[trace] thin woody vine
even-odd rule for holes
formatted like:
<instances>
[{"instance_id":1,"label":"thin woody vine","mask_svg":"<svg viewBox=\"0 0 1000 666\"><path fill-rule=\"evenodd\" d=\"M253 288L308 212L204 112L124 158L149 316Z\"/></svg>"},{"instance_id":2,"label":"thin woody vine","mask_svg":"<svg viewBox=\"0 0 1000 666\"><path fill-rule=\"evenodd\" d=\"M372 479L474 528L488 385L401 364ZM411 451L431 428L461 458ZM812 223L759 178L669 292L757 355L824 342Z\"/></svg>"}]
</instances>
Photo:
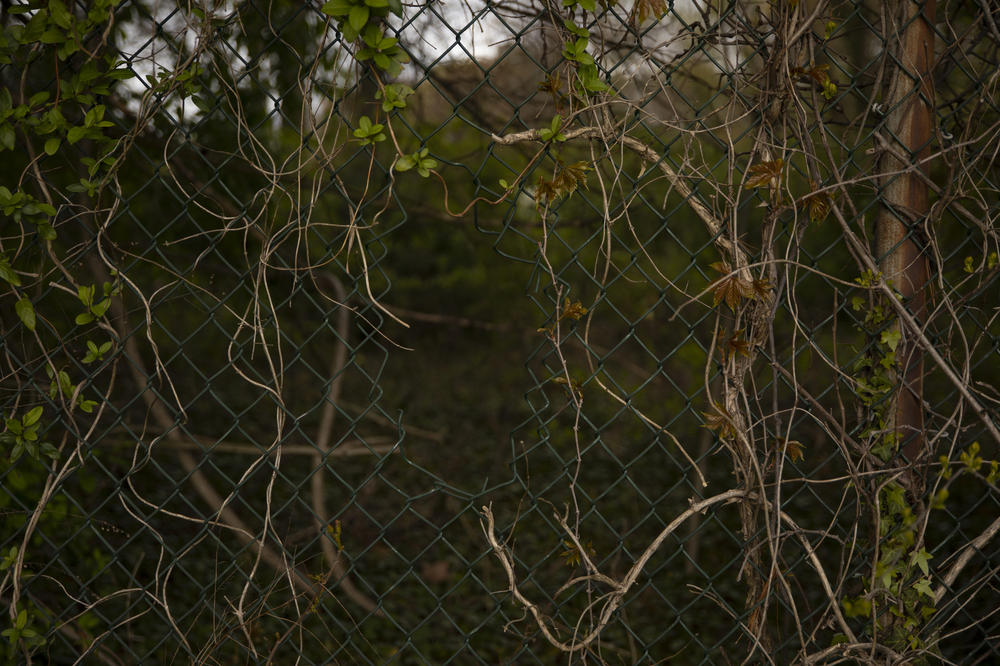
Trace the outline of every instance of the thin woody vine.
<instances>
[{"instance_id":1,"label":"thin woody vine","mask_svg":"<svg viewBox=\"0 0 1000 666\"><path fill-rule=\"evenodd\" d=\"M43 521L65 519L67 508L57 489L73 472L85 473L88 454L81 444L108 404L123 344L110 317L127 284L127 277L111 271L105 281L77 268L81 253L100 250L74 236L66 220L82 217L98 235L116 193L115 173L130 137L117 135L103 98L134 73L102 50L113 2L100 0L83 16L54 1L5 29L0 61L24 71L19 87L0 91L0 150L29 156L16 187L0 186L4 230L0 264L5 309L21 329L20 345L37 363L17 363L18 405L4 417L4 465L35 509L4 514L24 534L20 544L0 555L0 596L9 601L5 656L27 655L45 646L48 611L20 594L21 583L31 576L31 536ZM761 260L752 262L736 225L700 202L688 181L624 125L612 122L602 109L617 98L593 57L600 36L590 29L603 9L618 3L566 0L547 14L563 45L561 66L538 84L557 111L541 128L491 138L498 145L530 145L535 152L514 182L501 181L498 198L472 200L457 216L481 202L493 204L530 192L544 233L550 208L586 187L617 148L629 152L684 199L703 224L721 258L708 266L714 278L699 297L717 313L707 366L721 368L716 391L703 409L704 425L726 446L737 480L734 487L700 500L675 516L621 577L601 573L591 541L580 533L579 514L556 513L562 559L583 571L572 583L602 590L584 629L568 640L547 614L520 589L518 572L509 545L498 538L491 507L483 507L483 531L516 599L552 646L571 654L593 647L665 540L698 513L728 504L738 504L746 554L745 632L757 651L771 647L766 623L772 595L785 593L770 581L779 564L771 551L772 534L785 527L798 535L792 519L771 505L769 491L787 461L798 462L811 452L792 436L755 436L760 417L748 407L746 380L761 358L772 329L782 279L774 248L762 242ZM923 467L931 479L927 493L914 491L900 466L901 436L892 421L893 397L900 389L900 343L912 330L901 320L884 276L870 269L858 278L851 306L868 343L853 365L842 369L856 388L860 429L854 452L865 466L856 486L871 516L870 563L849 585L831 584L808 541L799 536L827 596L824 614L836 628L830 646L856 656L872 646L896 656L931 657L939 634L934 622L937 606L961 567L936 572L924 536L930 517L946 505L951 487L961 478L996 489L998 462L984 460L976 443ZM389 26L389 16L404 17L401 0L331 0L320 7L352 49L358 69L376 80L377 92L353 125L352 137L375 158L375 147L391 139L395 172L437 177L447 194L447 186L427 145L405 146L392 125L415 91L394 81L410 59ZM754 145L750 165L732 194L761 197L765 232L789 216L801 224L828 224L844 185L790 176L793 157ZM550 341L563 367L551 382L562 385L578 419L583 410L583 391L561 351L564 329L600 317L600 304L570 299L548 260L544 234L538 252L551 277L555 308L549 323L537 330ZM804 83L808 94L830 102L839 91L826 65L807 61L784 70L792 90ZM657 20L669 10L663 1L644 0L631 6L629 19L641 26ZM161 92L195 88L192 71L167 72L150 83ZM59 84L56 93L29 89L29 71L53 72ZM72 639L86 645L98 621L84 614L77 620ZM554 158L553 170L528 187L528 174L546 156ZM44 173L59 160L75 177L60 183ZM573 145L597 146L592 159L578 160L562 147ZM58 296L61 307L34 307L50 291ZM799 3L774 3L785 19ZM625 397L601 384L603 393L625 405ZM673 438L678 454L692 462L683 442ZM694 462L690 467L703 487L708 484ZM653 416L638 412L638 418L659 428ZM822 18L827 36L837 24ZM576 466L586 464L577 446ZM982 262L992 271L996 255ZM98 568L103 553L90 554ZM970 256L968 272L980 270Z\"/></svg>"},{"instance_id":2,"label":"thin woody vine","mask_svg":"<svg viewBox=\"0 0 1000 666\"><path fill-rule=\"evenodd\" d=\"M565 328L598 315L599 302L584 304L568 296L547 256L548 214L552 205L586 187L602 156L588 161L564 157L561 147L575 143L597 145L605 157L617 146L624 146L686 198L713 238L723 259L709 265L718 277L706 289L718 314L709 365L716 361L721 369L721 397L709 401L703 423L730 451L738 487L695 503L667 526L623 577L614 578L599 571L593 545L580 534L579 509L554 516L565 532L560 553L568 565L585 571L574 583L609 590L590 608L588 628L567 642L543 610L519 589L515 561L507 544L498 538L491 506L483 508L483 528L490 546L507 575L512 596L527 610L547 641L569 654L588 649L595 643L652 556L686 519L717 504L739 503L747 560L744 571L747 586L745 630L758 651L771 649L766 620L773 593L770 532L782 528L799 530L790 517L769 507L768 488L775 479L780 483L784 461L801 462L809 452L800 441L780 435L764 441L749 437L757 417L747 409L746 380L772 332L780 274L773 247L763 246L761 262L751 262L735 230L692 197L691 186L653 151L600 111L616 94L602 78L591 48L590 24L600 11L595 1L564 0L562 14L550 10L551 29L563 38L562 64L537 85L540 92L550 95L556 113L539 129L493 137L497 145L541 144L515 181L499 180L503 195L496 200L477 198L452 216L461 216L477 203L499 204L513 194L526 193L534 199L543 232L538 255L550 274L555 311L549 324L538 329L551 343L562 368L550 380L563 387L579 421L585 393L561 350ZM900 386L899 345L902 329L878 291L887 285L883 277L869 270L855 281L863 294L852 298L851 307L860 316L859 332L869 341L853 366L843 369L855 387L861 432L850 455L860 456L865 470L857 485L871 513L873 534L861 544L874 555L859 584L830 583L814 550L799 536L827 593L827 614L835 628L829 654L861 655L866 651L921 659L934 653L938 635L932 621L945 586L935 579L923 534L931 512L944 508L950 485L962 475L975 475L991 486L997 482L997 463L992 461L986 474L977 443L960 453L959 467L942 455L934 488L927 500L902 480L913 471L899 468L902 441L890 415ZM404 110L412 88L383 80L398 75L409 58L384 28L389 13L402 16L402 4L389 0L332 0L322 10L335 19L345 41L358 43L354 58L375 75L383 117L360 116L353 136L364 145L374 146L390 137L397 153L395 171L437 176L447 195L447 187L426 145L409 153L400 146L392 126L393 114ZM784 216L801 217L799 225L825 224L844 185L807 179L793 186L787 159L762 149L742 180L742 189L762 193L766 206L763 239ZM827 64L806 63L787 69L788 82L811 89L815 98L832 101L839 91ZM632 18L639 25L665 15L666 3L642 1L634 4ZM551 176L541 176L528 188L526 176L544 155L555 161ZM831 16L822 21L826 40L838 26ZM624 405L624 398L595 379L603 391ZM679 440L676 449L701 473ZM584 463L576 434L576 471ZM640 419L655 425L652 418L639 412Z\"/></svg>"}]
</instances>

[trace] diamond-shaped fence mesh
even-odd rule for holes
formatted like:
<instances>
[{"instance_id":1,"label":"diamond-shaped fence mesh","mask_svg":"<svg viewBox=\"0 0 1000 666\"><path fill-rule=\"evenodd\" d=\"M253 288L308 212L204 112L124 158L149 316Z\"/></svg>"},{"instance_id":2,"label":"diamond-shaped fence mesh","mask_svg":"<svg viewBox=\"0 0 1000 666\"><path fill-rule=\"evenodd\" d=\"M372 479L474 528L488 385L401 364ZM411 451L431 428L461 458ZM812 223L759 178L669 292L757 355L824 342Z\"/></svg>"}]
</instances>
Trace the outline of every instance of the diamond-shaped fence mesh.
<instances>
[{"instance_id":1,"label":"diamond-shaped fence mesh","mask_svg":"<svg viewBox=\"0 0 1000 666\"><path fill-rule=\"evenodd\" d=\"M4 3L0 15L0 186L4 428L0 448L0 592L4 657L9 663L543 663L992 663L999 659L1000 308L999 11L992 2L775 0L770 2L531 0L507 2L54 0Z\"/></svg>"}]
</instances>

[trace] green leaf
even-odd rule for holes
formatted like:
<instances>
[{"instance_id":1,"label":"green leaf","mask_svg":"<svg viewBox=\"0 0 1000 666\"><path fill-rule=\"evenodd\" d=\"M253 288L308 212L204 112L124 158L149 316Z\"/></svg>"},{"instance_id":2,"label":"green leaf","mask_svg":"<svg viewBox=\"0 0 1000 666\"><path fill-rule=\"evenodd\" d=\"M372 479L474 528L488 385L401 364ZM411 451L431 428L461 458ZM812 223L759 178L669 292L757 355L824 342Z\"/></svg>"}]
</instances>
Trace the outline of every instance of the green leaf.
<instances>
[{"instance_id":1,"label":"green leaf","mask_svg":"<svg viewBox=\"0 0 1000 666\"><path fill-rule=\"evenodd\" d=\"M568 20L564 20L564 26L572 33L580 37L589 38L589 31L584 28L579 26L572 21L567 19Z\"/></svg>"},{"instance_id":2,"label":"green leaf","mask_svg":"<svg viewBox=\"0 0 1000 666\"><path fill-rule=\"evenodd\" d=\"M403 8L401 0L388 0L387 5L392 13L399 17L403 17Z\"/></svg>"},{"instance_id":3,"label":"green leaf","mask_svg":"<svg viewBox=\"0 0 1000 666\"><path fill-rule=\"evenodd\" d=\"M87 133L87 128L78 126L75 126L70 128L67 134L67 140L71 145L76 143L85 137Z\"/></svg>"},{"instance_id":4,"label":"green leaf","mask_svg":"<svg viewBox=\"0 0 1000 666\"><path fill-rule=\"evenodd\" d=\"M871 615L871 601L860 597L855 599L844 598L841 603L846 617L851 618Z\"/></svg>"},{"instance_id":5,"label":"green leaf","mask_svg":"<svg viewBox=\"0 0 1000 666\"><path fill-rule=\"evenodd\" d=\"M23 416L21 420L22 424L26 427L34 426L39 420L43 413L43 406L36 406Z\"/></svg>"},{"instance_id":6,"label":"green leaf","mask_svg":"<svg viewBox=\"0 0 1000 666\"><path fill-rule=\"evenodd\" d=\"M378 47L382 37L382 32L376 24L370 24L372 25L367 25L361 34L362 39L364 43L373 48Z\"/></svg>"},{"instance_id":7,"label":"green leaf","mask_svg":"<svg viewBox=\"0 0 1000 666\"><path fill-rule=\"evenodd\" d=\"M91 311L97 318L104 316L108 309L110 305L110 299L107 298L95 304L91 307Z\"/></svg>"},{"instance_id":8,"label":"green leaf","mask_svg":"<svg viewBox=\"0 0 1000 666\"><path fill-rule=\"evenodd\" d=\"M27 296L23 296L15 305L15 311L22 322L30 331L34 331L36 326L36 315L32 304L30 300Z\"/></svg>"},{"instance_id":9,"label":"green leaf","mask_svg":"<svg viewBox=\"0 0 1000 666\"><path fill-rule=\"evenodd\" d=\"M416 165L416 161L412 155L404 155L398 159L395 166L396 170L400 172L404 172L410 170Z\"/></svg>"},{"instance_id":10,"label":"green leaf","mask_svg":"<svg viewBox=\"0 0 1000 666\"><path fill-rule=\"evenodd\" d=\"M355 5L351 7L348 16L348 23L353 30L357 33L360 33L369 20L370 12L369 6L361 5Z\"/></svg>"},{"instance_id":11,"label":"green leaf","mask_svg":"<svg viewBox=\"0 0 1000 666\"><path fill-rule=\"evenodd\" d=\"M93 298L95 291L95 287L92 285L82 285L78 287L78 299L84 306L89 308L93 303Z\"/></svg>"},{"instance_id":12,"label":"green leaf","mask_svg":"<svg viewBox=\"0 0 1000 666\"><path fill-rule=\"evenodd\" d=\"M45 153L49 155L54 155L58 151L61 141L58 137L51 137L45 142L44 149Z\"/></svg>"},{"instance_id":13,"label":"green leaf","mask_svg":"<svg viewBox=\"0 0 1000 666\"><path fill-rule=\"evenodd\" d=\"M336 17L345 16L350 12L352 5L348 0L330 0L321 7L321 12L327 15Z\"/></svg>"},{"instance_id":14,"label":"green leaf","mask_svg":"<svg viewBox=\"0 0 1000 666\"><path fill-rule=\"evenodd\" d=\"M67 41L66 36L63 32L55 28L49 28L43 32L39 37L39 41L46 44L59 44Z\"/></svg>"},{"instance_id":15,"label":"green leaf","mask_svg":"<svg viewBox=\"0 0 1000 666\"><path fill-rule=\"evenodd\" d=\"M920 578L913 586L914 590L921 594L933 599L935 595L931 587L929 578Z\"/></svg>"},{"instance_id":16,"label":"green leaf","mask_svg":"<svg viewBox=\"0 0 1000 666\"><path fill-rule=\"evenodd\" d=\"M9 260L6 256L0 255L0 278L1 278L13 286L21 286L21 281L19 277L10 266Z\"/></svg>"},{"instance_id":17,"label":"green leaf","mask_svg":"<svg viewBox=\"0 0 1000 666\"><path fill-rule=\"evenodd\" d=\"M929 575L928 561L934 557L928 553L926 549L920 549L922 550L913 552L911 556L911 564L916 564L925 576Z\"/></svg>"},{"instance_id":18,"label":"green leaf","mask_svg":"<svg viewBox=\"0 0 1000 666\"><path fill-rule=\"evenodd\" d=\"M892 352L896 350L901 338L901 333L899 329L889 329L891 330L886 330L881 333L881 342L889 347Z\"/></svg>"},{"instance_id":19,"label":"green leaf","mask_svg":"<svg viewBox=\"0 0 1000 666\"><path fill-rule=\"evenodd\" d=\"M579 75L584 88L588 92L602 92L608 89L608 85L601 80L597 70L596 65L591 65L580 68Z\"/></svg>"},{"instance_id":20,"label":"green leaf","mask_svg":"<svg viewBox=\"0 0 1000 666\"><path fill-rule=\"evenodd\" d=\"M12 126L8 125L3 125L0 129L0 148L4 148L9 150L13 150L15 145L15 132Z\"/></svg>"}]
</instances>

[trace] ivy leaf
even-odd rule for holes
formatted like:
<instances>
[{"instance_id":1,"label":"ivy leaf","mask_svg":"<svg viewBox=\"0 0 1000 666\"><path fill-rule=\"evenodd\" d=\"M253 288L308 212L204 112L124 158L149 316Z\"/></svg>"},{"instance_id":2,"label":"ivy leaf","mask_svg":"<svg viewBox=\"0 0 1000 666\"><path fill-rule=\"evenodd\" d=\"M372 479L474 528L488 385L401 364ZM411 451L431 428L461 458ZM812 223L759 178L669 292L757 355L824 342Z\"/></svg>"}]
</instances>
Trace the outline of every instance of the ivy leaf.
<instances>
[{"instance_id":1,"label":"ivy leaf","mask_svg":"<svg viewBox=\"0 0 1000 666\"><path fill-rule=\"evenodd\" d=\"M844 598L841 602L846 617L849 618L865 616L870 616L872 607L870 600L861 597L853 599L849 598Z\"/></svg>"},{"instance_id":2,"label":"ivy leaf","mask_svg":"<svg viewBox=\"0 0 1000 666\"><path fill-rule=\"evenodd\" d=\"M923 548L919 551L914 551L911 556L911 564L916 564L921 571L925 576L929 575L928 561L934 557Z\"/></svg>"},{"instance_id":3,"label":"ivy leaf","mask_svg":"<svg viewBox=\"0 0 1000 666\"><path fill-rule=\"evenodd\" d=\"M54 155L58 151L61 141L58 137L51 137L45 142L44 146L44 150L47 155Z\"/></svg>"},{"instance_id":4,"label":"ivy leaf","mask_svg":"<svg viewBox=\"0 0 1000 666\"><path fill-rule=\"evenodd\" d=\"M15 311L22 322L31 332L35 331L36 325L36 315L32 304L30 300L27 296L23 296L15 305Z\"/></svg>"},{"instance_id":5,"label":"ivy leaf","mask_svg":"<svg viewBox=\"0 0 1000 666\"><path fill-rule=\"evenodd\" d=\"M931 588L930 579L928 578L922 578L913 584L913 589L919 593L933 599L935 595Z\"/></svg>"},{"instance_id":6,"label":"ivy leaf","mask_svg":"<svg viewBox=\"0 0 1000 666\"><path fill-rule=\"evenodd\" d=\"M901 339L901 331L897 328L882 331L880 338L882 344L886 344L891 351L895 352Z\"/></svg>"}]
</instances>

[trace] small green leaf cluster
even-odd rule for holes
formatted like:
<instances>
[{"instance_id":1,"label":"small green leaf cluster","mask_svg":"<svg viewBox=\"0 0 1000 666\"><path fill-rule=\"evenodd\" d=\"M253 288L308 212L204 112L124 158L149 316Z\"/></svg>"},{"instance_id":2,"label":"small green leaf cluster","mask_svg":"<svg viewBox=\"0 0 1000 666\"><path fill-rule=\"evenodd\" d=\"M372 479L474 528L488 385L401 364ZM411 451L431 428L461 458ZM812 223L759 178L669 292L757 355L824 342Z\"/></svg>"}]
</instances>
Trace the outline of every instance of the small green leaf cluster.
<instances>
[{"instance_id":1,"label":"small green leaf cluster","mask_svg":"<svg viewBox=\"0 0 1000 666\"><path fill-rule=\"evenodd\" d=\"M43 636L43 630L36 627L34 623L34 613L30 613L23 607L18 613L11 627L0 632L0 636L7 639L9 646L8 652L11 657L18 652L17 647L20 642L29 650L35 650L42 647L46 644L46 640Z\"/></svg>"},{"instance_id":2,"label":"small green leaf cluster","mask_svg":"<svg viewBox=\"0 0 1000 666\"><path fill-rule=\"evenodd\" d=\"M12 192L5 186L0 186L0 213L18 223L24 221L34 225L39 236L44 240L54 240L56 236L50 220L56 213L56 209L48 203L39 201L29 194L20 190ZM20 285L20 278L8 279L4 277L11 284Z\"/></svg>"},{"instance_id":3,"label":"small green leaf cluster","mask_svg":"<svg viewBox=\"0 0 1000 666\"><path fill-rule=\"evenodd\" d=\"M539 131L539 138L543 141L548 142L550 141L563 142L567 140L566 136L560 132L561 131L563 120L560 114L556 114L552 119L549 127L540 129Z\"/></svg>"},{"instance_id":4,"label":"small green leaf cluster","mask_svg":"<svg viewBox=\"0 0 1000 666\"><path fill-rule=\"evenodd\" d=\"M179 91L182 99L193 97L194 104L203 112L211 111L211 103L197 94L203 89L199 78L204 72L203 68L197 63L193 63L184 69L174 70L163 68L154 73L146 75L146 81L149 85L151 90L161 95L166 95L173 91ZM199 10L195 7L192 11L197 14Z\"/></svg>"},{"instance_id":5,"label":"small green leaf cluster","mask_svg":"<svg viewBox=\"0 0 1000 666\"><path fill-rule=\"evenodd\" d=\"M958 474L982 475L983 467L987 462L979 455L981 449L978 441L973 441L966 450L960 452L959 459L960 465L957 469ZM941 467L939 473L940 477L947 481L952 481L956 476L956 470L952 468L952 462L946 455L940 455L939 460ZM1000 461L992 460L989 463L989 471L983 478L987 484L996 485L1000 480ZM947 497L947 489L942 489L942 493Z\"/></svg>"},{"instance_id":6,"label":"small green leaf cluster","mask_svg":"<svg viewBox=\"0 0 1000 666\"><path fill-rule=\"evenodd\" d=\"M77 291L78 299L84 307L84 311L76 316L75 322L78 326L90 323L103 317L111 304L111 298L120 292L120 287L106 282L102 285L103 298L95 301L96 285L81 285Z\"/></svg>"},{"instance_id":7,"label":"small green leaf cluster","mask_svg":"<svg viewBox=\"0 0 1000 666\"><path fill-rule=\"evenodd\" d=\"M872 630L884 635L888 632L890 644L899 649L921 649L927 642L920 632L936 611L929 563L934 557L922 546L916 543L918 529L916 517L906 498L905 488L894 482L886 485L880 492L880 540L879 557L874 570L874 586L861 596L842 598L841 605L847 618L867 617ZM944 503L932 504L932 508L940 508Z\"/></svg>"},{"instance_id":8,"label":"small green leaf cluster","mask_svg":"<svg viewBox=\"0 0 1000 666\"><path fill-rule=\"evenodd\" d=\"M77 391L77 385L72 384L71 378L67 372L63 370L54 373L51 368L47 367L47 373L50 379L50 384L48 394L51 399L55 400L60 397L66 400L73 400L76 395L75 401L70 408L79 406L80 410L86 413L92 413L98 403L96 401L84 399L81 392Z\"/></svg>"},{"instance_id":9,"label":"small green leaf cluster","mask_svg":"<svg viewBox=\"0 0 1000 666\"><path fill-rule=\"evenodd\" d=\"M409 57L398 44L398 40L385 35L382 28L374 24L368 24L361 33L364 46L356 52L355 57L360 62L372 60L377 67L386 72L390 76L398 76L402 69L402 65L410 61Z\"/></svg>"},{"instance_id":10,"label":"small green leaf cluster","mask_svg":"<svg viewBox=\"0 0 1000 666\"><path fill-rule=\"evenodd\" d=\"M56 449L50 444L38 441L39 437L40 421L43 411L43 406L36 406L20 417L13 416L5 420L6 431L0 434L0 441L13 447L9 453L9 461L13 463L26 453L34 460L40 461L42 454L55 460L58 456Z\"/></svg>"},{"instance_id":11,"label":"small green leaf cluster","mask_svg":"<svg viewBox=\"0 0 1000 666\"><path fill-rule=\"evenodd\" d=\"M59 81L59 100L52 101L48 90L34 93L26 102L16 105L9 89L0 90L0 150L14 150L16 142L16 130L20 129L28 136L44 140L43 149L46 155L52 156L58 152L64 140L72 146L85 139L95 141L100 153L107 155L114 144L103 132L114 124L105 119L106 107L96 103L99 96L109 94L114 83L135 76L131 70L118 68L118 63L112 59L91 59L81 65L79 71ZM18 55L18 51L9 48L0 48L0 58L6 53L9 60ZM78 119L73 121L66 117L68 113ZM24 48L30 44L18 44Z\"/></svg>"},{"instance_id":12,"label":"small green leaf cluster","mask_svg":"<svg viewBox=\"0 0 1000 666\"><path fill-rule=\"evenodd\" d=\"M389 113L397 109L401 109L405 108L407 104L406 99L415 92L413 89L403 84L388 84L381 90L376 93L376 98L382 100L382 111Z\"/></svg>"},{"instance_id":13,"label":"small green leaf cluster","mask_svg":"<svg viewBox=\"0 0 1000 666\"><path fill-rule=\"evenodd\" d=\"M402 0L330 0L321 7L321 11L327 15L338 19L338 28L347 42L353 42L363 35L367 27L376 27L386 19L390 12L399 17L403 16ZM373 46L366 38L366 45Z\"/></svg>"},{"instance_id":14,"label":"small green leaf cluster","mask_svg":"<svg viewBox=\"0 0 1000 666\"><path fill-rule=\"evenodd\" d=\"M56 53L60 60L65 60L82 49L84 40L89 33L108 22L111 12L117 3L116 0L93 0L87 4L87 13L82 16L75 15L64 0L49 0L45 2L36 1L4 8L10 14L26 14L33 11L31 18L24 24L14 23L4 28L4 42L27 43L39 43L58 47ZM13 62L10 55L0 50L0 64L9 64Z\"/></svg>"},{"instance_id":15,"label":"small green leaf cluster","mask_svg":"<svg viewBox=\"0 0 1000 666\"><path fill-rule=\"evenodd\" d=\"M608 89L607 85L601 78L595 60L588 50L590 36L589 31L566 19L563 25L576 37L564 45L562 54L565 59L577 63L577 76L583 93L595 93L602 92Z\"/></svg>"},{"instance_id":16,"label":"small green leaf cluster","mask_svg":"<svg viewBox=\"0 0 1000 666\"><path fill-rule=\"evenodd\" d=\"M986 270L992 270L1000 263L1000 259L997 252L991 252L986 256L985 267ZM964 272L972 274L980 270L976 266L972 256L968 256L964 258L963 268Z\"/></svg>"},{"instance_id":17,"label":"small green leaf cluster","mask_svg":"<svg viewBox=\"0 0 1000 666\"><path fill-rule=\"evenodd\" d=\"M434 168L438 165L437 161L429 156L429 151L426 147L412 154L401 156L396 162L395 167L397 171L404 172L415 168L420 176L427 178L430 174L430 170Z\"/></svg>"},{"instance_id":18,"label":"small green leaf cluster","mask_svg":"<svg viewBox=\"0 0 1000 666\"><path fill-rule=\"evenodd\" d=\"M86 343L88 350L82 361L83 363L88 364L103 360L105 355L110 351L113 345L112 341L107 341L98 346L97 344L89 340Z\"/></svg>"},{"instance_id":19,"label":"small green leaf cluster","mask_svg":"<svg viewBox=\"0 0 1000 666\"><path fill-rule=\"evenodd\" d=\"M377 142L383 141L387 138L384 132L384 125L379 123L373 123L368 116L362 116L359 120L359 126L354 130L353 134L355 138L359 139L362 145L371 145Z\"/></svg>"},{"instance_id":20,"label":"small green leaf cluster","mask_svg":"<svg viewBox=\"0 0 1000 666\"><path fill-rule=\"evenodd\" d=\"M885 463L898 451L900 437L887 413L888 403L886 399L896 389L899 364L897 351L902 339L901 330L888 313L886 306L858 295L851 298L851 308L864 314L860 329L869 336L869 343L866 350L853 365L853 376L856 394L866 409L869 425L865 432L866 437L874 438L870 451ZM882 275L867 271L854 281L864 288L872 288L881 282Z\"/></svg>"}]
</instances>

